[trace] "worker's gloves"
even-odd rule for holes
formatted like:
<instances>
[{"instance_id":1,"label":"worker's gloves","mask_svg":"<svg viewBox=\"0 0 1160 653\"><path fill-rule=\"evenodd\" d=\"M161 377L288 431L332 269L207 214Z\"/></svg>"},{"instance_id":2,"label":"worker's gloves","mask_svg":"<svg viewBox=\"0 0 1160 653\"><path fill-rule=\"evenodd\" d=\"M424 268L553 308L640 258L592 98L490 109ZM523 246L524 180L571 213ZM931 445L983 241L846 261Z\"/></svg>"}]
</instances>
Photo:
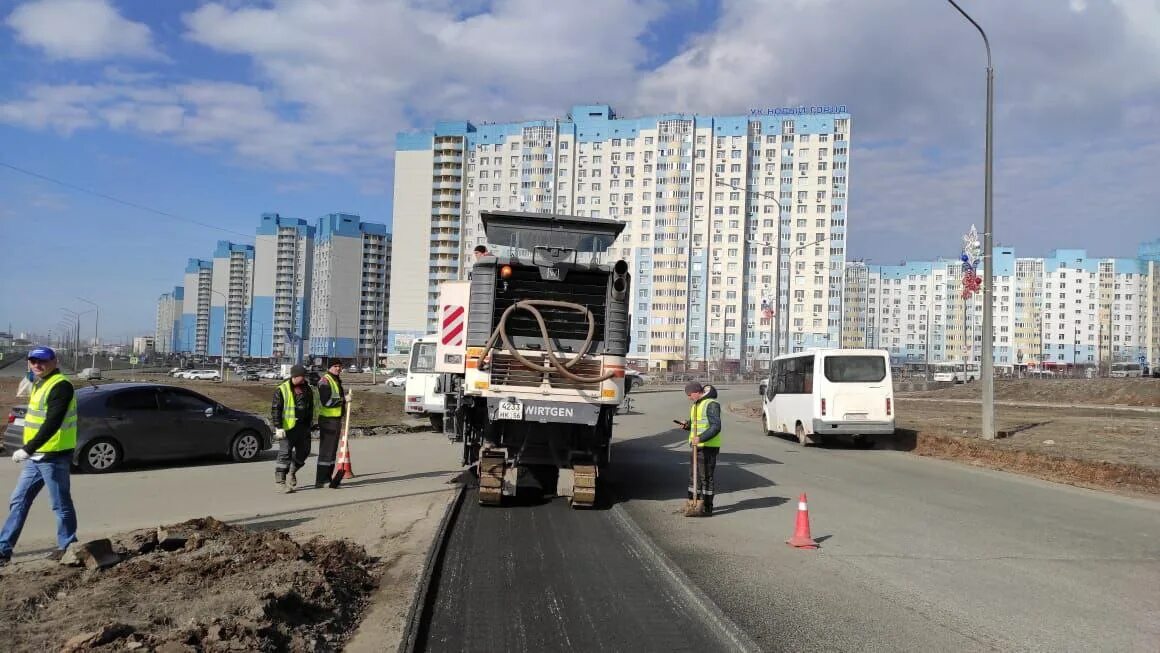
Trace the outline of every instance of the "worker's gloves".
<instances>
[{"instance_id":1,"label":"worker's gloves","mask_svg":"<svg viewBox=\"0 0 1160 653\"><path fill-rule=\"evenodd\" d=\"M275 440L282 440L286 438L286 433L284 429L279 428L275 430L274 435Z\"/></svg>"},{"instance_id":2,"label":"worker's gloves","mask_svg":"<svg viewBox=\"0 0 1160 653\"><path fill-rule=\"evenodd\" d=\"M345 396L345 401L349 403L351 401L352 397L352 391L348 390Z\"/></svg>"},{"instance_id":3,"label":"worker's gloves","mask_svg":"<svg viewBox=\"0 0 1160 653\"><path fill-rule=\"evenodd\" d=\"M23 449L17 449L14 453L12 457L13 462L17 463L21 463L29 459L30 455Z\"/></svg>"},{"instance_id":4,"label":"worker's gloves","mask_svg":"<svg viewBox=\"0 0 1160 653\"><path fill-rule=\"evenodd\" d=\"M679 428L686 431L690 430L690 427L688 422L682 422L679 424Z\"/></svg>"}]
</instances>

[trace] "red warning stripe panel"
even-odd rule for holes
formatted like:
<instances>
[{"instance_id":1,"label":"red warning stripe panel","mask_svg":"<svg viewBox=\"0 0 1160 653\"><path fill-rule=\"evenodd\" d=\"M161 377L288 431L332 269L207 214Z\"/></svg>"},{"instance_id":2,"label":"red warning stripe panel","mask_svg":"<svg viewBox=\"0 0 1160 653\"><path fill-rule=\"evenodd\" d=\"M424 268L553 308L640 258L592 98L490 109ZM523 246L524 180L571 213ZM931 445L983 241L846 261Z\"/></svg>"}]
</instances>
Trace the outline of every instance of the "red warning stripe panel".
<instances>
[{"instance_id":1,"label":"red warning stripe panel","mask_svg":"<svg viewBox=\"0 0 1160 653\"><path fill-rule=\"evenodd\" d=\"M462 343L462 341L460 337L464 328L463 324L459 323L446 332L445 330L442 340L442 344L447 345L458 345Z\"/></svg>"},{"instance_id":2,"label":"red warning stripe panel","mask_svg":"<svg viewBox=\"0 0 1160 653\"><path fill-rule=\"evenodd\" d=\"M444 306L444 314L443 325L445 329L457 320L461 318L464 312L464 308L460 306Z\"/></svg>"},{"instance_id":3,"label":"red warning stripe panel","mask_svg":"<svg viewBox=\"0 0 1160 653\"><path fill-rule=\"evenodd\" d=\"M441 341L443 345L458 346L463 345L463 333L465 325L465 310L463 306L448 305L443 306L442 336Z\"/></svg>"}]
</instances>

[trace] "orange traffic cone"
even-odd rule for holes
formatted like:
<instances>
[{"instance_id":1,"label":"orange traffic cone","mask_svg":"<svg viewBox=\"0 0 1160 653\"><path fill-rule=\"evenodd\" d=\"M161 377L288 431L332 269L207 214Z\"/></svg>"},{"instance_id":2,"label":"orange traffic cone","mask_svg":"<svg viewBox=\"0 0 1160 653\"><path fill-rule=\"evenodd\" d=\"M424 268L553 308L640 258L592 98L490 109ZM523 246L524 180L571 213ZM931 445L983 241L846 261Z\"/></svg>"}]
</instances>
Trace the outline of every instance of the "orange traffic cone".
<instances>
[{"instance_id":1,"label":"orange traffic cone","mask_svg":"<svg viewBox=\"0 0 1160 653\"><path fill-rule=\"evenodd\" d=\"M802 493L799 499L794 535L791 539L787 541L787 544L796 548L813 549L817 549L818 545L813 539L810 532L809 516L808 512L806 494Z\"/></svg>"},{"instance_id":2,"label":"orange traffic cone","mask_svg":"<svg viewBox=\"0 0 1160 653\"><path fill-rule=\"evenodd\" d=\"M353 473L346 434L344 434L340 440L336 466L334 472L335 478L349 479L353 477Z\"/></svg>"}]
</instances>

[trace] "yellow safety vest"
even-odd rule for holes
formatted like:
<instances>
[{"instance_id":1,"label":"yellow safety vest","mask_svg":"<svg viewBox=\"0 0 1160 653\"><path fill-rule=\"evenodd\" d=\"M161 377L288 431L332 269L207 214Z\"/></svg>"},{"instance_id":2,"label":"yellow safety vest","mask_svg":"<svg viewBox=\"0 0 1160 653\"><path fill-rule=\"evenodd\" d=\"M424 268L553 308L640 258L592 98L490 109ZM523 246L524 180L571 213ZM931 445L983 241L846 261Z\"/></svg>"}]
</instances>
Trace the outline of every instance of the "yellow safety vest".
<instances>
[{"instance_id":1,"label":"yellow safety vest","mask_svg":"<svg viewBox=\"0 0 1160 653\"><path fill-rule=\"evenodd\" d=\"M285 430L292 430L297 424L294 395L291 385L291 381L288 380L279 385L279 389L281 393L283 406L282 427ZM319 415L319 396L316 388L306 383L312 394L312 423L316 422Z\"/></svg>"},{"instance_id":2,"label":"yellow safety vest","mask_svg":"<svg viewBox=\"0 0 1160 653\"><path fill-rule=\"evenodd\" d=\"M711 398L697 401L691 406L689 423L690 427L689 443L691 444L694 438L705 432L709 429L709 423L707 417L707 407L711 404L718 404L716 400ZM707 441L702 441L698 446L703 447L720 448L722 432L718 432L714 437Z\"/></svg>"},{"instance_id":3,"label":"yellow safety vest","mask_svg":"<svg viewBox=\"0 0 1160 653\"><path fill-rule=\"evenodd\" d=\"M36 437L47 416L47 400L51 390L60 383L70 383L62 373L58 373L34 385L28 405L23 432L23 441L26 445ZM46 442L38 448L36 453L50 453L75 449L77 438L77 407L75 394L69 404L66 415L57 432Z\"/></svg>"},{"instance_id":4,"label":"yellow safety vest","mask_svg":"<svg viewBox=\"0 0 1160 653\"><path fill-rule=\"evenodd\" d=\"M321 417L342 417L343 405L341 401L337 407L330 407L320 406L318 412ZM339 387L336 381L328 371L323 377L329 382L331 393L331 398L339 397L341 399Z\"/></svg>"}]
</instances>

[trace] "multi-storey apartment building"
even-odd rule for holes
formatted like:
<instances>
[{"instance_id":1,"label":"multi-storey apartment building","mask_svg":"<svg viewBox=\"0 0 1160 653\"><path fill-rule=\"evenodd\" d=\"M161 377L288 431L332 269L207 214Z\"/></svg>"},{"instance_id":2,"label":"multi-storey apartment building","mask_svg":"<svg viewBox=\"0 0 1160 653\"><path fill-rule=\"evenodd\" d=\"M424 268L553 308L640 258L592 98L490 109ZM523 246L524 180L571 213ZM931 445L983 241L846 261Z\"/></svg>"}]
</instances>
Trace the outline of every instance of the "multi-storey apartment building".
<instances>
[{"instance_id":1,"label":"multi-storey apartment building","mask_svg":"<svg viewBox=\"0 0 1160 653\"><path fill-rule=\"evenodd\" d=\"M212 284L214 266L212 261L190 258L187 262L183 283L184 293L180 331L182 346L180 351L202 356L208 355L209 351Z\"/></svg>"},{"instance_id":2,"label":"multi-storey apartment building","mask_svg":"<svg viewBox=\"0 0 1160 653\"><path fill-rule=\"evenodd\" d=\"M438 282L463 277L471 248L484 240L479 212L491 209L548 212L619 219L626 225L611 254L629 261L635 271L631 360L656 367L759 367L769 358L769 323L760 312L761 299L780 294L778 315L789 319L777 350L837 345L841 336L851 119L839 106L753 112L748 116L723 117L675 114L619 119L608 105L575 106L566 119L479 125L466 122L438 122L431 131L398 135L394 207L395 239L402 245L395 254L389 346L434 330ZM427 286L420 286L401 272L427 270ZM785 315L789 287L796 297L789 315Z\"/></svg>"},{"instance_id":3,"label":"multi-storey apartment building","mask_svg":"<svg viewBox=\"0 0 1160 653\"><path fill-rule=\"evenodd\" d=\"M1141 263L1141 269L1146 278L1142 280L1143 296L1141 307L1141 330L1144 341L1142 358L1154 367L1160 366L1160 238L1140 244L1137 256Z\"/></svg>"},{"instance_id":4,"label":"multi-storey apartment building","mask_svg":"<svg viewBox=\"0 0 1160 653\"><path fill-rule=\"evenodd\" d=\"M391 275L392 237L383 224L364 222L357 215L343 214L330 214L319 219L315 238L310 308L309 353L314 356L334 356L373 362L384 345ZM403 286L425 287L424 269L414 269L405 274L407 281Z\"/></svg>"},{"instance_id":5,"label":"multi-storey apartment building","mask_svg":"<svg viewBox=\"0 0 1160 653\"><path fill-rule=\"evenodd\" d=\"M899 365L981 360L983 297L993 296L994 358L996 367L1085 366L1149 357L1149 300L1154 277L1143 252L1139 259L1093 259L1082 250L1057 250L1042 258L1016 258L1013 249L1000 247L994 250L995 286L965 301L962 297L962 264L954 259L881 266L853 263L847 266L843 336L843 345L887 348Z\"/></svg>"},{"instance_id":6,"label":"multi-storey apartment building","mask_svg":"<svg viewBox=\"0 0 1160 653\"><path fill-rule=\"evenodd\" d=\"M307 224L306 220L282 217L276 213L262 214L256 237L254 263L254 291L250 338L250 356L292 361L300 361L304 353L302 345L309 332L309 325L315 227Z\"/></svg>"},{"instance_id":7,"label":"multi-storey apartment building","mask_svg":"<svg viewBox=\"0 0 1160 653\"><path fill-rule=\"evenodd\" d=\"M254 255L254 246L223 241L218 241L213 260L208 351L211 356L223 355L229 358L249 357L249 339L253 293Z\"/></svg>"},{"instance_id":8,"label":"multi-storey apartment building","mask_svg":"<svg viewBox=\"0 0 1160 653\"><path fill-rule=\"evenodd\" d=\"M154 350L159 354L170 354L183 351L181 337L181 326L183 309L184 293L183 287L177 285L171 292L163 294L158 298L155 323Z\"/></svg>"}]
</instances>

